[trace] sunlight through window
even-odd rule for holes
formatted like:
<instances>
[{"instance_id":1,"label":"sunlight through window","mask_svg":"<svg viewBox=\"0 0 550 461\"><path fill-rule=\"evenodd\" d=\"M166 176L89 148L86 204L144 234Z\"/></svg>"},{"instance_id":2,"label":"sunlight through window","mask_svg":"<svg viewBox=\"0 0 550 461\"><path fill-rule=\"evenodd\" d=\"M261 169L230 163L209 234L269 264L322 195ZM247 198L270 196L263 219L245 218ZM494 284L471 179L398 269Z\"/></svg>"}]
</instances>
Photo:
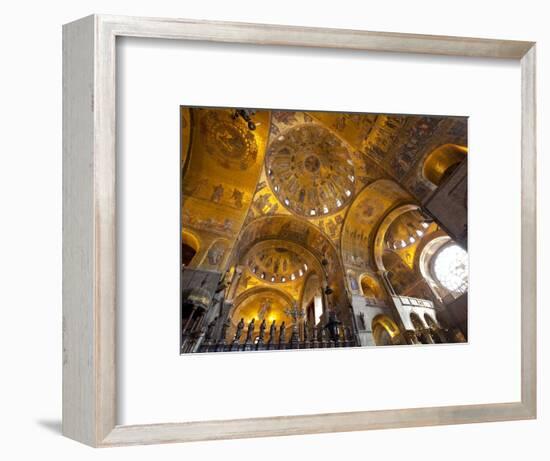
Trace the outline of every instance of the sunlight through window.
<instances>
[{"instance_id":1,"label":"sunlight through window","mask_svg":"<svg viewBox=\"0 0 550 461\"><path fill-rule=\"evenodd\" d=\"M456 244L445 246L437 255L434 264L434 273L437 279L444 287L453 292L458 293L465 293L468 289L468 256L466 251Z\"/></svg>"}]
</instances>

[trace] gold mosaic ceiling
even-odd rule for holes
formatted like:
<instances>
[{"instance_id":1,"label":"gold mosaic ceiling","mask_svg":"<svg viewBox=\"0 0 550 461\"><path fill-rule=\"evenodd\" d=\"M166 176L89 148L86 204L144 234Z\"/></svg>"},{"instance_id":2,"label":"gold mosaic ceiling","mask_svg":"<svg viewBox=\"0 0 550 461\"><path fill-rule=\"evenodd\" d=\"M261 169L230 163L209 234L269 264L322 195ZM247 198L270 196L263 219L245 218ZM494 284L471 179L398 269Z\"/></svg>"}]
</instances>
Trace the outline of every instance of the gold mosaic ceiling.
<instances>
[{"instance_id":1,"label":"gold mosaic ceiling","mask_svg":"<svg viewBox=\"0 0 550 461\"><path fill-rule=\"evenodd\" d=\"M182 109L182 231L192 234L200 243L200 254L192 261L195 266L222 271L246 254L249 259L241 261L248 269L251 277L261 284L289 284L303 263L303 255L287 247L273 246L248 256L252 243L273 238L294 242L307 248L319 259L327 259L329 275L342 269L342 265L354 271L366 270L371 264L369 250L372 246L373 232L388 210L403 203L419 202L433 190L435 186L422 175L423 159L437 147L449 143L465 146L467 125L465 117L408 116L369 114L346 114L330 112L256 111L252 117L257 126L256 130L249 130L246 123L230 109ZM404 225L389 232L386 244L405 239L401 234L410 226ZM264 280L257 276L266 273Z\"/></svg>"},{"instance_id":2,"label":"gold mosaic ceiling","mask_svg":"<svg viewBox=\"0 0 550 461\"><path fill-rule=\"evenodd\" d=\"M280 245L270 245L252 252L247 261L248 269L257 277L267 282L276 283L285 283L299 279L305 275L309 269L308 265L301 256L286 246Z\"/></svg>"},{"instance_id":3,"label":"gold mosaic ceiling","mask_svg":"<svg viewBox=\"0 0 550 461\"><path fill-rule=\"evenodd\" d=\"M328 215L338 211L350 201L355 189L355 173L348 147L328 129L320 125L310 123L296 126L282 133L269 145L266 157L266 171L271 188L280 202L290 210L301 216L310 217Z\"/></svg>"},{"instance_id":4,"label":"gold mosaic ceiling","mask_svg":"<svg viewBox=\"0 0 550 461\"><path fill-rule=\"evenodd\" d=\"M413 244L425 235L430 226L430 222L425 219L419 211L415 210L403 214L396 218L386 232L385 241L386 239L386 247L395 250L405 248Z\"/></svg>"},{"instance_id":5,"label":"gold mosaic ceiling","mask_svg":"<svg viewBox=\"0 0 550 461\"><path fill-rule=\"evenodd\" d=\"M206 134L203 138L205 150L214 158L219 165L228 170L239 170L244 171L249 169L252 164L256 161L258 154L258 147L254 133L241 123L229 117L226 111L219 111L211 110L205 112L201 120L201 131Z\"/></svg>"}]
</instances>

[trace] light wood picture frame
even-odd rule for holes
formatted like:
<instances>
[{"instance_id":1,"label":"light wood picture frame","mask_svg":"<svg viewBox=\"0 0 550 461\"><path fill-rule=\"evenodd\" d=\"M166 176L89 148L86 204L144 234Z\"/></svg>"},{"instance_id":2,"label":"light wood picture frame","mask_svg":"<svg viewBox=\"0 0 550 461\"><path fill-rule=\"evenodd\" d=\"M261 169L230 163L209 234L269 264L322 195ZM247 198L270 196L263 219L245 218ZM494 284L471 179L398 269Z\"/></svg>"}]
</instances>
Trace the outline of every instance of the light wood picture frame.
<instances>
[{"instance_id":1,"label":"light wood picture frame","mask_svg":"<svg viewBox=\"0 0 550 461\"><path fill-rule=\"evenodd\" d=\"M536 147L535 42L516 41L252 24L92 15L63 26L63 435L95 447L270 436L527 419L536 418ZM521 401L504 403L271 417L246 419L125 426L117 424L116 349L116 106L116 37L134 37L345 49L455 56L514 59L521 63L522 132L521 159Z\"/></svg>"}]
</instances>

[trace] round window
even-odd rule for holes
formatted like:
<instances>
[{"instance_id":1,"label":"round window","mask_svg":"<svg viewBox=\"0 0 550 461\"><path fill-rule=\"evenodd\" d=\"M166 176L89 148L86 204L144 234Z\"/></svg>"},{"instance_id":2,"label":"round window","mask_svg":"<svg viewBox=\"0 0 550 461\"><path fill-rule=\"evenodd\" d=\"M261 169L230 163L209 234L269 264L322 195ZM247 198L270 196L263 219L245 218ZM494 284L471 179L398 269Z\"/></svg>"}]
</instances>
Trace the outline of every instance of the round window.
<instances>
[{"instance_id":1,"label":"round window","mask_svg":"<svg viewBox=\"0 0 550 461\"><path fill-rule=\"evenodd\" d=\"M435 277L443 287L452 292L461 294L468 290L468 256L466 251L456 244L452 244L444 247L436 253L433 265L433 270Z\"/></svg>"}]
</instances>

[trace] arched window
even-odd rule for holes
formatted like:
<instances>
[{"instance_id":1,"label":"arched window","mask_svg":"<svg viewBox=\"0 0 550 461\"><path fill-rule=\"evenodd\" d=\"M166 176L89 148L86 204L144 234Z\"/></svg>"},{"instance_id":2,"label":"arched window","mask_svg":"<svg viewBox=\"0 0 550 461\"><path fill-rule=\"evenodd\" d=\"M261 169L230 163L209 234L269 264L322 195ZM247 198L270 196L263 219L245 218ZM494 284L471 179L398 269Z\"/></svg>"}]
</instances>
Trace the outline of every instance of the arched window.
<instances>
[{"instance_id":1,"label":"arched window","mask_svg":"<svg viewBox=\"0 0 550 461\"><path fill-rule=\"evenodd\" d=\"M427 243L422 250L419 259L419 268L422 275L434 294L444 303L451 302L459 297L468 291L468 256L467 252L449 237L445 235L435 238Z\"/></svg>"},{"instance_id":2,"label":"arched window","mask_svg":"<svg viewBox=\"0 0 550 461\"><path fill-rule=\"evenodd\" d=\"M456 167L466 158L467 152L467 148L466 147L453 144L445 144L437 148L426 157L423 167L423 175L425 178L436 186L439 186L446 178L450 176Z\"/></svg>"},{"instance_id":3,"label":"arched window","mask_svg":"<svg viewBox=\"0 0 550 461\"><path fill-rule=\"evenodd\" d=\"M423 344L432 344L436 342L428 330L425 326L418 314L413 312L409 314L411 322L414 328L417 333L417 337L419 341Z\"/></svg>"},{"instance_id":4,"label":"arched window","mask_svg":"<svg viewBox=\"0 0 550 461\"><path fill-rule=\"evenodd\" d=\"M360 278L361 289L364 297L369 298L381 299L384 298L384 295L381 288L379 284L373 277L368 275L365 275Z\"/></svg>"},{"instance_id":5,"label":"arched window","mask_svg":"<svg viewBox=\"0 0 550 461\"><path fill-rule=\"evenodd\" d=\"M431 271L435 281L455 296L465 293L468 289L468 256L466 251L454 242L443 246L433 255L431 266Z\"/></svg>"},{"instance_id":6,"label":"arched window","mask_svg":"<svg viewBox=\"0 0 550 461\"><path fill-rule=\"evenodd\" d=\"M373 333L374 341L377 346L384 346L393 345L391 336L385 328L380 324L374 325Z\"/></svg>"},{"instance_id":7,"label":"arched window","mask_svg":"<svg viewBox=\"0 0 550 461\"><path fill-rule=\"evenodd\" d=\"M200 248L200 244L199 241L195 235L188 231L182 231L181 246L181 261L182 267L188 267Z\"/></svg>"},{"instance_id":8,"label":"arched window","mask_svg":"<svg viewBox=\"0 0 550 461\"><path fill-rule=\"evenodd\" d=\"M400 330L396 323L386 315L380 314L375 317L372 321L372 329L374 342L378 346L400 344Z\"/></svg>"},{"instance_id":9,"label":"arched window","mask_svg":"<svg viewBox=\"0 0 550 461\"><path fill-rule=\"evenodd\" d=\"M189 265L196 253L196 250L192 247L184 242L182 242L181 249L181 261L183 266L185 267Z\"/></svg>"},{"instance_id":10,"label":"arched window","mask_svg":"<svg viewBox=\"0 0 550 461\"><path fill-rule=\"evenodd\" d=\"M439 327L438 326L436 322L429 314L425 313L424 315L424 319L428 327L435 329Z\"/></svg>"},{"instance_id":11,"label":"arched window","mask_svg":"<svg viewBox=\"0 0 550 461\"><path fill-rule=\"evenodd\" d=\"M412 312L409 317L410 317L411 322L415 329L416 330L420 331L424 329L424 325L421 320L419 316L416 313Z\"/></svg>"}]
</instances>

